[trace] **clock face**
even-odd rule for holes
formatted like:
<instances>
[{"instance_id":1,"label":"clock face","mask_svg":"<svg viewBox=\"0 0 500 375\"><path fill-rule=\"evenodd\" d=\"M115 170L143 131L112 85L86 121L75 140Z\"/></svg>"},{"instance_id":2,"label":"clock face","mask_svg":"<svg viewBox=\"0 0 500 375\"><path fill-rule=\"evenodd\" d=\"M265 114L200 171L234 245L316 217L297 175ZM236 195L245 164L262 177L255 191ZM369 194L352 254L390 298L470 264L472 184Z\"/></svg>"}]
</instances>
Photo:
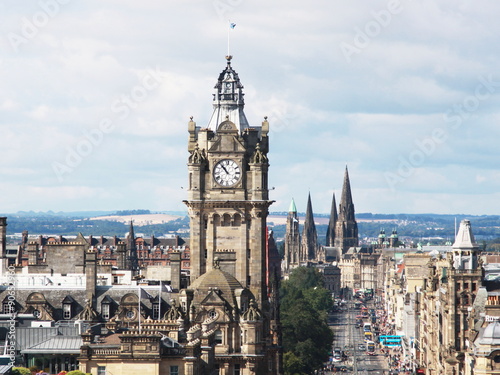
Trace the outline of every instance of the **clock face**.
<instances>
[{"instance_id":1,"label":"clock face","mask_svg":"<svg viewBox=\"0 0 500 375\"><path fill-rule=\"evenodd\" d=\"M220 185L227 187L235 185L239 180L241 176L241 170L239 166L235 161L229 159L225 159L220 161L215 165L213 173L215 181Z\"/></svg>"}]
</instances>

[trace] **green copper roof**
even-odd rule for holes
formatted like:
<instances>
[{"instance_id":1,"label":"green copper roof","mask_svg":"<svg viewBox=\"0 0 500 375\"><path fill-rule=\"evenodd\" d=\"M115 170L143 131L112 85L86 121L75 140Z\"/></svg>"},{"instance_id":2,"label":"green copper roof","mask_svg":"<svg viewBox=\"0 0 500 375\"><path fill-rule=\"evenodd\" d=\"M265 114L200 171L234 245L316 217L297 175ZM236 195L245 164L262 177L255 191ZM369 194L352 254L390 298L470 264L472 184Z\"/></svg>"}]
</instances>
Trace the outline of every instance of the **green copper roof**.
<instances>
[{"instance_id":1,"label":"green copper roof","mask_svg":"<svg viewBox=\"0 0 500 375\"><path fill-rule=\"evenodd\" d=\"M289 207L289 212L297 212L296 206L293 197Z\"/></svg>"}]
</instances>

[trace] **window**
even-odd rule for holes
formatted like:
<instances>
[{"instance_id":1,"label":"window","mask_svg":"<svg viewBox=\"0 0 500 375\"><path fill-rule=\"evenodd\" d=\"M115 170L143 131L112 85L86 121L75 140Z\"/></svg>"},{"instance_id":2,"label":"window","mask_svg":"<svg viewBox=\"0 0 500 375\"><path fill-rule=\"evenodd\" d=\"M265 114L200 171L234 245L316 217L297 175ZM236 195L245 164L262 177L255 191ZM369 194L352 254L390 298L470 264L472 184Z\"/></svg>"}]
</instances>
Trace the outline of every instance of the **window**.
<instances>
[{"instance_id":1,"label":"window","mask_svg":"<svg viewBox=\"0 0 500 375\"><path fill-rule=\"evenodd\" d=\"M215 333L215 337L214 340L216 345L221 345L223 342L223 335L221 330L217 330Z\"/></svg>"},{"instance_id":2,"label":"window","mask_svg":"<svg viewBox=\"0 0 500 375\"><path fill-rule=\"evenodd\" d=\"M97 375L106 375L106 367L104 366L98 366L97 369Z\"/></svg>"},{"instance_id":3,"label":"window","mask_svg":"<svg viewBox=\"0 0 500 375\"><path fill-rule=\"evenodd\" d=\"M15 303L9 303L9 301L5 299L2 305L2 313L5 314L10 314L14 312L15 312Z\"/></svg>"},{"instance_id":4,"label":"window","mask_svg":"<svg viewBox=\"0 0 500 375\"><path fill-rule=\"evenodd\" d=\"M110 317L110 304L108 303L103 303L101 306L101 315L103 319L108 320Z\"/></svg>"},{"instance_id":5,"label":"window","mask_svg":"<svg viewBox=\"0 0 500 375\"><path fill-rule=\"evenodd\" d=\"M240 368L241 370L241 368L240 364L235 364L234 366L234 370L233 374L236 375L240 375L241 373Z\"/></svg>"},{"instance_id":6,"label":"window","mask_svg":"<svg viewBox=\"0 0 500 375\"><path fill-rule=\"evenodd\" d=\"M209 318L211 319L215 319L217 317L217 313L216 311L212 309L212 311L211 309L208 313Z\"/></svg>"},{"instance_id":7,"label":"window","mask_svg":"<svg viewBox=\"0 0 500 375\"><path fill-rule=\"evenodd\" d=\"M160 317L159 318L160 311L159 307L160 307L159 303L154 303L152 307L153 307L153 319L159 319Z\"/></svg>"},{"instance_id":8,"label":"window","mask_svg":"<svg viewBox=\"0 0 500 375\"><path fill-rule=\"evenodd\" d=\"M71 319L72 314L71 309L71 304L64 304L63 307L63 319L67 320Z\"/></svg>"},{"instance_id":9,"label":"window","mask_svg":"<svg viewBox=\"0 0 500 375\"><path fill-rule=\"evenodd\" d=\"M169 374L172 375L179 375L179 366L170 366L170 370Z\"/></svg>"}]
</instances>

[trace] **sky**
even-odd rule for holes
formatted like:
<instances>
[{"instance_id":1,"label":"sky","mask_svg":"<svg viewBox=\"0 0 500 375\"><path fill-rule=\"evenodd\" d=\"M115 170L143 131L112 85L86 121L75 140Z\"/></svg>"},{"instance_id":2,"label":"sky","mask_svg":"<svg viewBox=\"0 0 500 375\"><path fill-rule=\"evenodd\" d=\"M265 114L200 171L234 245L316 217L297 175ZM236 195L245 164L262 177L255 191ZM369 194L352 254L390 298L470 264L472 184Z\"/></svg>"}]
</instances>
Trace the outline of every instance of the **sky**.
<instances>
[{"instance_id":1,"label":"sky","mask_svg":"<svg viewBox=\"0 0 500 375\"><path fill-rule=\"evenodd\" d=\"M251 125L259 125L267 115L270 123L269 181L273 211L286 211L293 197L299 211L305 211L308 192L315 212L329 213L333 194L340 199L344 169L348 166L356 212L391 213L500 214L500 47L500 3L482 0L297 1L227 0L132 0L1 0L0 5L0 212L149 209L153 211L185 211L187 172L187 126L190 116L202 127L207 126L212 110L213 86L224 67L229 45L232 63L244 86L246 115Z\"/></svg>"}]
</instances>

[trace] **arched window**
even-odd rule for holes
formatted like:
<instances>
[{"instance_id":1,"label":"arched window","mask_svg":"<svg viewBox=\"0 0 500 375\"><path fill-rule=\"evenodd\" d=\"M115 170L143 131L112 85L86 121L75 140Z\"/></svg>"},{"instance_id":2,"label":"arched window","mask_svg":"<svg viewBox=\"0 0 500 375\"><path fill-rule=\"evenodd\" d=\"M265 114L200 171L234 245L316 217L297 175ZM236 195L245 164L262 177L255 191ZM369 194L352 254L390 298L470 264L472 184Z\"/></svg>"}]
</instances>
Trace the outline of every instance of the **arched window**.
<instances>
[{"instance_id":1,"label":"arched window","mask_svg":"<svg viewBox=\"0 0 500 375\"><path fill-rule=\"evenodd\" d=\"M238 227L236 226L241 226L241 215L237 214L235 214L234 217L233 222L233 226Z\"/></svg>"},{"instance_id":2,"label":"arched window","mask_svg":"<svg viewBox=\"0 0 500 375\"><path fill-rule=\"evenodd\" d=\"M221 222L220 215L216 214L214 214L213 217L213 222L214 226L220 226Z\"/></svg>"},{"instance_id":3,"label":"arched window","mask_svg":"<svg viewBox=\"0 0 500 375\"><path fill-rule=\"evenodd\" d=\"M231 218L229 214L225 214L224 213L223 218L222 226L230 226L231 224Z\"/></svg>"}]
</instances>

